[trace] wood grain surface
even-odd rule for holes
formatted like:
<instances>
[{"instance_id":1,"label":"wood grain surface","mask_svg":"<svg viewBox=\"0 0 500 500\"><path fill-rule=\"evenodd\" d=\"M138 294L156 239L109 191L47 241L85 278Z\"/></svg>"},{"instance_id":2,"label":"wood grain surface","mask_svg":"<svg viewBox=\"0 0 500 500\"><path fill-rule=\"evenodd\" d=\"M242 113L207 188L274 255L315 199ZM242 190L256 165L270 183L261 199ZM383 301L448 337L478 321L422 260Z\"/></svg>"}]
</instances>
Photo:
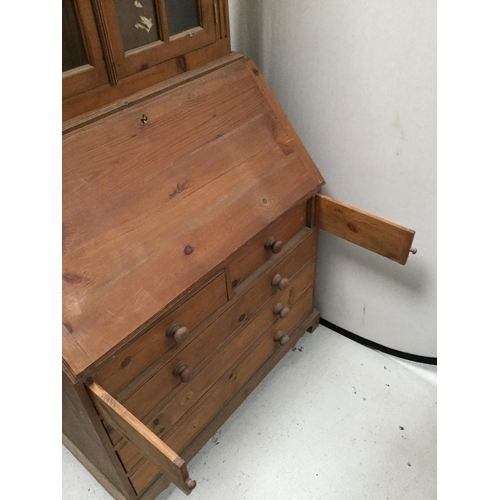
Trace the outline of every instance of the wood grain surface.
<instances>
[{"instance_id":1,"label":"wood grain surface","mask_svg":"<svg viewBox=\"0 0 500 500\"><path fill-rule=\"evenodd\" d=\"M250 245L246 245L240 250L239 255L227 266L228 282L230 292L238 287L243 281L272 255L272 252L265 247L265 242L269 237L273 237L285 244L305 226L306 218L306 203L302 203L295 208L278 222L273 225Z\"/></svg>"},{"instance_id":2,"label":"wood grain surface","mask_svg":"<svg viewBox=\"0 0 500 500\"><path fill-rule=\"evenodd\" d=\"M281 119L275 112L243 62L236 62L202 78L68 134L63 138L63 321L80 350L74 350L66 343L62 354L75 379L92 364L108 356L138 329L163 311L178 297L200 283L207 274L220 267L242 246L286 211L307 198L318 188L319 173L315 175L295 148L298 139L291 140ZM147 116L147 123L141 124L142 115Z\"/></svg>"},{"instance_id":3,"label":"wood grain surface","mask_svg":"<svg viewBox=\"0 0 500 500\"><path fill-rule=\"evenodd\" d=\"M117 428L130 441L135 444L148 459L152 463L180 489L186 494L190 494L191 490L188 486L191 482L184 460L179 456L153 433L148 429L96 383L91 383L88 387L91 397L101 416Z\"/></svg>"},{"instance_id":4,"label":"wood grain surface","mask_svg":"<svg viewBox=\"0 0 500 500\"><path fill-rule=\"evenodd\" d=\"M82 382L74 385L63 373L62 378L62 422L63 442L75 455L109 491L111 486L129 498L133 497L134 492L128 480L108 437L87 391ZM74 449L79 450L76 455Z\"/></svg>"},{"instance_id":5,"label":"wood grain surface","mask_svg":"<svg viewBox=\"0 0 500 500\"><path fill-rule=\"evenodd\" d=\"M274 291L271 286L270 279L265 278L258 285L264 285L254 287L213 323L185 348L181 350L145 384L123 403L125 407L141 419L176 387L182 385L178 378L172 375L175 366L182 361L187 362L195 374L199 373L201 367L211 358L218 347L247 317L251 320L255 314L268 299L274 296ZM300 293L299 287L304 287L304 283L312 282L313 276L306 275L297 281L292 283L280 296L286 302ZM296 262L299 270L308 259ZM276 320L271 311L268 317L270 323ZM312 249L315 242L311 240L305 250ZM267 292L262 289L268 288ZM310 258L314 257L313 253Z\"/></svg>"},{"instance_id":6,"label":"wood grain surface","mask_svg":"<svg viewBox=\"0 0 500 500\"><path fill-rule=\"evenodd\" d=\"M238 295L218 317L207 326L188 344L174 353L171 359L165 357L163 366L134 392L120 402L139 419L155 420L151 413L157 405L165 404L166 400L175 396L182 384L172 374L176 365L183 361L188 363L195 375L224 347L227 342L252 321L266 303L276 295L277 291L272 285L272 278L277 272L291 278L292 283L281 296L285 303L296 297L307 283L313 282L314 276L303 276L293 284L296 277L302 270L305 264L315 258L317 251L317 231L306 230L307 238L299 240L292 252L265 272L245 292ZM119 444L120 438L115 431L109 430L110 438L114 444ZM269 319L270 323L278 319L271 314ZM280 301L273 301L273 306Z\"/></svg>"},{"instance_id":7,"label":"wood grain surface","mask_svg":"<svg viewBox=\"0 0 500 500\"><path fill-rule=\"evenodd\" d=\"M169 445L180 450L188 446L220 412L220 409L232 399L242 395L242 390L245 385L273 354L281 351L283 355L294 345L293 341L283 346L274 341L274 336L279 327L284 333L292 333L305 315L304 311L310 312L313 308L312 299L312 289L308 289L299 300L299 307L294 309L293 318L280 320L279 325L274 325L256 340L252 348L225 373L200 402L188 414L184 420L163 438ZM151 462L143 461L141 465L131 474L130 479L134 486L144 488L158 475L158 470ZM244 396L248 395L249 391Z\"/></svg>"},{"instance_id":8,"label":"wood grain surface","mask_svg":"<svg viewBox=\"0 0 500 500\"><path fill-rule=\"evenodd\" d=\"M290 304L291 314L285 320L276 320L271 313L274 303L270 303L258 316L227 345L221 353L217 356L190 382L183 387L168 404L163 407L146 425L160 437L167 435L171 427L178 422L181 417L192 408L205 393L211 388L230 366L240 357L246 354L251 345L269 328L272 323L276 322L275 332L280 330L284 333L289 333L300 320L312 309L312 288L308 288L308 293L303 293ZM117 452L126 470L130 470L142 457L136 448L128 443ZM309 267L302 277L301 281L295 289L296 293L303 292L304 288L312 285L313 268ZM281 347L277 344L271 344L271 336L269 333L269 345L274 349ZM277 299L287 301L286 297L281 296ZM288 299L297 295L288 295Z\"/></svg>"},{"instance_id":9,"label":"wood grain surface","mask_svg":"<svg viewBox=\"0 0 500 500\"><path fill-rule=\"evenodd\" d=\"M115 356L99 370L99 380L104 389L114 396L155 361L170 352L173 357L181 346L176 344L174 340L166 336L167 327L174 322L179 322L190 330L194 329L212 313L227 301L227 294L224 275L220 274L199 291L163 318L149 330L125 349Z\"/></svg>"},{"instance_id":10,"label":"wood grain surface","mask_svg":"<svg viewBox=\"0 0 500 500\"><path fill-rule=\"evenodd\" d=\"M315 223L319 228L364 248L388 258L402 265L406 264L415 233L414 231L384 219L330 198L324 195L316 195L316 202Z\"/></svg>"}]
</instances>

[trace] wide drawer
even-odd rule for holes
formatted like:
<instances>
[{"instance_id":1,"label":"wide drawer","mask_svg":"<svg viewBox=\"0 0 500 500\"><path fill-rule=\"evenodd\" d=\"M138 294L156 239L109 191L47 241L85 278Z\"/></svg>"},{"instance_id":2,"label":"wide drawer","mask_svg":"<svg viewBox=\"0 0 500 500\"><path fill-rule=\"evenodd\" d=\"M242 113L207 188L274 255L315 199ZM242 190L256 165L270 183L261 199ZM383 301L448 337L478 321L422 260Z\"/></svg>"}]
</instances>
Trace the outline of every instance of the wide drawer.
<instances>
[{"instance_id":1,"label":"wide drawer","mask_svg":"<svg viewBox=\"0 0 500 500\"><path fill-rule=\"evenodd\" d=\"M144 334L138 338L129 346L112 357L99 371L99 381L103 388L111 394L116 395L146 368L164 355L170 351L174 354L182 344L183 337L189 339L189 332L206 319L227 301L227 292L224 274L220 273L200 290L186 300L179 306L162 317ZM166 336L169 327L178 323L178 328L184 327L188 330L182 338Z\"/></svg>"},{"instance_id":2,"label":"wide drawer","mask_svg":"<svg viewBox=\"0 0 500 500\"><path fill-rule=\"evenodd\" d=\"M278 332L281 332L282 338L291 335L301 321L313 308L313 288L311 287L297 299L290 309L290 313L288 317L274 324L262 335L256 338L255 342L237 362L232 365L192 411L162 439L175 449L184 450L210 422L224 405L247 383L252 376L276 351L281 350L285 351L291 348L294 342L303 332L283 344L276 340ZM129 478L136 491L140 493L161 473L155 465L148 461L143 461L141 465L135 469Z\"/></svg>"},{"instance_id":3,"label":"wide drawer","mask_svg":"<svg viewBox=\"0 0 500 500\"><path fill-rule=\"evenodd\" d=\"M227 344L225 348L191 380L183 384L172 399L146 423L147 427L160 437L167 434L173 425L177 423L217 381L234 362L243 355L252 344L272 325L277 329L288 329L310 311L312 307L312 299L304 292L313 286L315 273L315 261L314 261L294 279L289 288L274 297L252 322ZM122 463L128 472L142 457L134 447L127 442L118 452ZM281 304L289 309L288 315L283 319L276 313L275 306ZM283 344L286 339L280 339Z\"/></svg>"},{"instance_id":4,"label":"wide drawer","mask_svg":"<svg viewBox=\"0 0 500 500\"><path fill-rule=\"evenodd\" d=\"M234 289L274 254L279 253L284 245L306 225L307 202L304 202L288 212L285 216L261 233L253 240L243 247L239 255L229 265L227 270L229 286Z\"/></svg>"},{"instance_id":5,"label":"wide drawer","mask_svg":"<svg viewBox=\"0 0 500 500\"><path fill-rule=\"evenodd\" d=\"M317 230L304 229L302 234L297 236L297 240L289 242L295 246L274 265L270 265L261 277L240 296L235 297L227 309L208 326L191 342L182 349L175 352L174 356L128 398L121 403L141 420L145 419L151 411L167 399L175 395L174 390L183 384L180 377L173 374L179 365L186 364L189 368L191 378L195 377L204 366L224 345L229 338L247 325L273 295L279 293L279 287L273 284L273 278L278 274L283 278L292 279L310 260L315 258L317 250ZM107 428L113 444L117 444L122 439L111 428ZM294 293L295 286L291 286L284 292L289 296Z\"/></svg>"}]
</instances>

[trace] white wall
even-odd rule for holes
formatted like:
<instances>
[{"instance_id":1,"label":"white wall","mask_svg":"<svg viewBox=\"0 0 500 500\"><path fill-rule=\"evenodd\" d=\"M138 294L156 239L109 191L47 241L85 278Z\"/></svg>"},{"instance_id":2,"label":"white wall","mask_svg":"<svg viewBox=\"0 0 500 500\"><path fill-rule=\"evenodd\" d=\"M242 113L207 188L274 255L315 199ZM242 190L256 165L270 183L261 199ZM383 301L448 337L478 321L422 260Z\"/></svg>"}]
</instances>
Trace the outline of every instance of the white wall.
<instances>
[{"instance_id":1,"label":"white wall","mask_svg":"<svg viewBox=\"0 0 500 500\"><path fill-rule=\"evenodd\" d=\"M320 243L317 306L325 319L350 331L391 348L424 356L437 356L436 347L436 0L230 0L232 47L237 51L254 59L327 182L323 193L416 230L414 244L419 252L404 267L330 235L323 234Z\"/></svg>"}]
</instances>

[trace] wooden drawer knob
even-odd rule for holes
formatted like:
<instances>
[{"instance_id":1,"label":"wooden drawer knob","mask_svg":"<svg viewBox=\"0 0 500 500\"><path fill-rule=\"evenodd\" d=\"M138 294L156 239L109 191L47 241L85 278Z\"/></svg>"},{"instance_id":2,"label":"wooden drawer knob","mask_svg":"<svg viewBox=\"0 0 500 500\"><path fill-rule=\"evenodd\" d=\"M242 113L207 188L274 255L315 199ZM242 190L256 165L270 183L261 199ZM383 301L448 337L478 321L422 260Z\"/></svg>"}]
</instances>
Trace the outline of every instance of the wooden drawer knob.
<instances>
[{"instance_id":1,"label":"wooden drawer knob","mask_svg":"<svg viewBox=\"0 0 500 500\"><path fill-rule=\"evenodd\" d=\"M282 249L283 245L283 241L277 241L274 237L270 237L266 240L265 244L265 248L266 250L270 250L275 254L279 254Z\"/></svg>"},{"instance_id":2,"label":"wooden drawer knob","mask_svg":"<svg viewBox=\"0 0 500 500\"><path fill-rule=\"evenodd\" d=\"M275 333L274 340L275 342L279 342L282 346L286 344L289 340L290 339L288 335L283 334L282 330Z\"/></svg>"},{"instance_id":3,"label":"wooden drawer knob","mask_svg":"<svg viewBox=\"0 0 500 500\"><path fill-rule=\"evenodd\" d=\"M174 323L168 327L166 331L166 336L173 339L178 345L185 341L189 332L187 328L182 326L178 323Z\"/></svg>"},{"instance_id":4,"label":"wooden drawer knob","mask_svg":"<svg viewBox=\"0 0 500 500\"><path fill-rule=\"evenodd\" d=\"M289 313L289 309L288 307L284 307L281 303L278 303L274 308L273 312L275 315L279 315L282 319L287 317Z\"/></svg>"},{"instance_id":5,"label":"wooden drawer knob","mask_svg":"<svg viewBox=\"0 0 500 500\"><path fill-rule=\"evenodd\" d=\"M274 286L278 287L278 289L282 291L287 288L289 284L289 280L286 278L282 278L281 275L277 274L273 277L272 282L272 286Z\"/></svg>"},{"instance_id":6,"label":"wooden drawer knob","mask_svg":"<svg viewBox=\"0 0 500 500\"><path fill-rule=\"evenodd\" d=\"M189 491L190 489L191 491L196 487L197 483L197 482L189 477L185 480L186 487L187 487Z\"/></svg>"},{"instance_id":7,"label":"wooden drawer knob","mask_svg":"<svg viewBox=\"0 0 500 500\"><path fill-rule=\"evenodd\" d=\"M192 371L185 362L181 362L176 365L173 372L173 375L177 377L177 376L180 377L181 382L187 382L191 380L192 376Z\"/></svg>"}]
</instances>

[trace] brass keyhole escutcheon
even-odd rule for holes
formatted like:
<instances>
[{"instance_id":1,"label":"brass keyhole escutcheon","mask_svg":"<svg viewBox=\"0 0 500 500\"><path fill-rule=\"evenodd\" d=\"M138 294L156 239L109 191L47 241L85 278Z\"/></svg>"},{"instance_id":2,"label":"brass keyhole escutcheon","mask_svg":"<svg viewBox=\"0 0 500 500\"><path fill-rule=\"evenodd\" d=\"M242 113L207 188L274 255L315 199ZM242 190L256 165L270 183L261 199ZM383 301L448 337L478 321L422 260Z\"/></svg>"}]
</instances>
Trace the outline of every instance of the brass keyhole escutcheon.
<instances>
[{"instance_id":1,"label":"brass keyhole escutcheon","mask_svg":"<svg viewBox=\"0 0 500 500\"><path fill-rule=\"evenodd\" d=\"M143 114L139 121L140 126L141 125L145 125L147 123L148 119L148 117L144 114Z\"/></svg>"}]
</instances>

